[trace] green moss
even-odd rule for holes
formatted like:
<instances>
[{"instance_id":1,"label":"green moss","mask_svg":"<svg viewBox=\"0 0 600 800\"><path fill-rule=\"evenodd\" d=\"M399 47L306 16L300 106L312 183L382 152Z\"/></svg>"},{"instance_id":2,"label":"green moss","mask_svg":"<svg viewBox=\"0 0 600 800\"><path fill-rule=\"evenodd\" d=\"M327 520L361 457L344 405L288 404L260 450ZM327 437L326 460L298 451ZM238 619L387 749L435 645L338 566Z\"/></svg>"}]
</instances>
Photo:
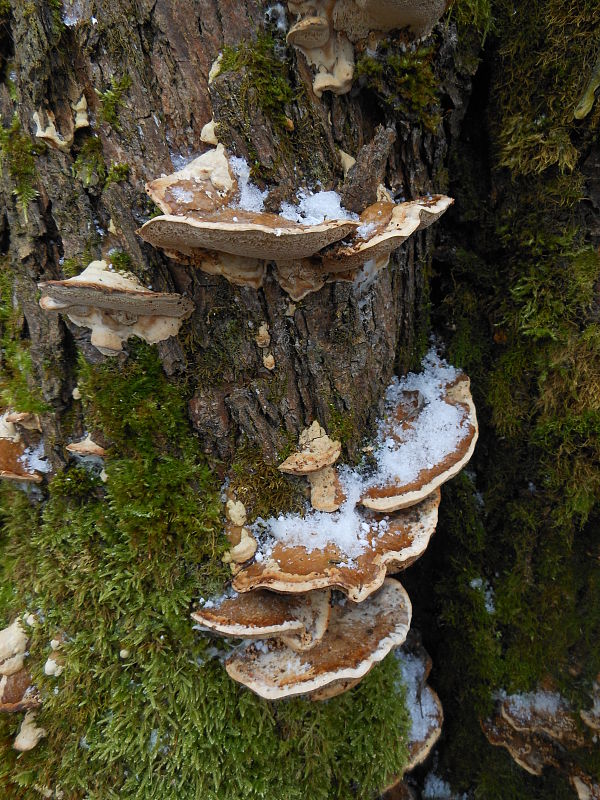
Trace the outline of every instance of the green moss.
<instances>
[{"instance_id":1,"label":"green moss","mask_svg":"<svg viewBox=\"0 0 600 800\"><path fill-rule=\"evenodd\" d=\"M24 322L22 313L18 306L14 305L13 297L14 287L14 275L9 266L8 258L0 259L0 404L4 407L8 407L21 411L40 413L47 410L39 389L34 383L32 375L32 362L29 350L29 340L23 337Z\"/></svg>"},{"instance_id":2,"label":"green moss","mask_svg":"<svg viewBox=\"0 0 600 800\"><path fill-rule=\"evenodd\" d=\"M230 472L230 485L236 496L245 506L251 520L260 517L266 519L276 513L303 513L306 497L300 482L296 481L280 472L275 464L268 463L257 449L246 443L238 447ZM290 454L286 452L278 454L284 458ZM290 452L294 445L291 441Z\"/></svg>"},{"instance_id":3,"label":"green moss","mask_svg":"<svg viewBox=\"0 0 600 800\"><path fill-rule=\"evenodd\" d=\"M341 411L337 409L333 403L329 403L329 408L330 412L327 424L328 430L328 434L332 439L340 441L343 446L355 444L360 437L358 433L356 420L354 412L345 410Z\"/></svg>"},{"instance_id":4,"label":"green moss","mask_svg":"<svg viewBox=\"0 0 600 800\"><path fill-rule=\"evenodd\" d=\"M102 188L106 179L106 168L103 155L102 143L99 137L94 135L86 139L79 150L72 167L73 176L81 180L85 188L94 187Z\"/></svg>"},{"instance_id":5,"label":"green moss","mask_svg":"<svg viewBox=\"0 0 600 800\"><path fill-rule=\"evenodd\" d=\"M85 268L81 259L77 257L64 258L61 268L66 278L74 277L82 272L84 268Z\"/></svg>"},{"instance_id":6,"label":"green moss","mask_svg":"<svg viewBox=\"0 0 600 800\"><path fill-rule=\"evenodd\" d=\"M133 262L130 254L122 250L113 250L110 254L110 262L117 271L124 272L132 272Z\"/></svg>"},{"instance_id":7,"label":"green moss","mask_svg":"<svg viewBox=\"0 0 600 800\"><path fill-rule=\"evenodd\" d=\"M435 45L401 45L393 40L388 40L380 44L375 55L363 54L358 60L356 66L356 74L373 91L389 110L422 124L427 129L433 132L437 129L440 119L438 96L438 81L434 72L433 65L436 49Z\"/></svg>"},{"instance_id":8,"label":"green moss","mask_svg":"<svg viewBox=\"0 0 600 800\"><path fill-rule=\"evenodd\" d=\"M223 48L220 72L232 71L239 72L244 68L249 71L253 85L259 94L260 106L271 120L275 122L280 128L285 128L286 124L285 106L295 100L295 94L290 84L285 64L275 56L275 40L270 34L259 33L253 42L242 41L236 48L227 46Z\"/></svg>"},{"instance_id":9,"label":"green moss","mask_svg":"<svg viewBox=\"0 0 600 800\"><path fill-rule=\"evenodd\" d=\"M508 167L515 176L539 173L553 166L562 171L573 171L577 159L578 149L573 137L578 134L581 124L574 116L575 108L597 60L597 8L593 0L585 0L579 4L535 1L516 13L508 0L498 0L496 7L498 23L502 28L503 80L497 84L495 101L503 111L503 122L498 135L499 164ZM586 119L589 130L597 130L600 119L600 110L596 109Z\"/></svg>"},{"instance_id":10,"label":"green moss","mask_svg":"<svg viewBox=\"0 0 600 800\"><path fill-rule=\"evenodd\" d=\"M121 130L118 114L124 102L124 96L126 92L132 85L132 79L128 74L124 74L120 79L112 75L110 87L102 92L96 90L100 103L100 115L101 119L112 127L117 131Z\"/></svg>"},{"instance_id":11,"label":"green moss","mask_svg":"<svg viewBox=\"0 0 600 800\"><path fill-rule=\"evenodd\" d=\"M600 488L600 343L597 320L598 253L590 237L583 163L597 134L599 116L595 106L582 121L573 120L574 105L582 92L582 72L594 65L600 24L595 3L511 3L495 2L497 49L490 57L491 100L484 123L479 105L468 112L466 136L452 159L450 193L457 198L452 226L457 246L437 276L435 291L444 300L434 314L453 361L466 368L472 379L480 423L480 441L473 462L478 493L460 491L456 480L446 490L440 512L439 535L427 556L433 569L426 575L436 588L424 628L439 624L434 662L445 664L440 676L448 742L443 758L459 788L487 798L568 797L571 790L554 773L539 779L528 778L506 755L490 748L480 731L477 717L489 711L491 692L500 689L516 692L534 690L542 681L555 687L577 707L589 702L587 694L600 665L599 589L600 563L596 557ZM473 575L486 579L494 593L495 612L486 619L467 590ZM591 757L584 749L571 753L582 766ZM486 131L492 135L492 151L486 149ZM410 595L417 610L421 598ZM468 504L478 512L474 520Z\"/></svg>"},{"instance_id":12,"label":"green moss","mask_svg":"<svg viewBox=\"0 0 600 800\"><path fill-rule=\"evenodd\" d=\"M474 27L479 33L484 42L493 25L492 3L491 0L454 0L450 7L450 14L452 18L456 19L462 34L467 27Z\"/></svg>"},{"instance_id":13,"label":"green moss","mask_svg":"<svg viewBox=\"0 0 600 800\"><path fill-rule=\"evenodd\" d=\"M106 179L105 188L109 187L112 184L127 181L130 173L130 166L126 163L112 163L108 171Z\"/></svg>"},{"instance_id":14,"label":"green moss","mask_svg":"<svg viewBox=\"0 0 600 800\"><path fill-rule=\"evenodd\" d=\"M13 192L17 200L17 204L27 222L27 211L29 203L39 195L35 187L36 177L35 156L44 149L33 143L29 136L22 131L20 120L15 113L8 128L3 127L0 116L0 172L7 165L9 175L14 185Z\"/></svg>"}]
</instances>

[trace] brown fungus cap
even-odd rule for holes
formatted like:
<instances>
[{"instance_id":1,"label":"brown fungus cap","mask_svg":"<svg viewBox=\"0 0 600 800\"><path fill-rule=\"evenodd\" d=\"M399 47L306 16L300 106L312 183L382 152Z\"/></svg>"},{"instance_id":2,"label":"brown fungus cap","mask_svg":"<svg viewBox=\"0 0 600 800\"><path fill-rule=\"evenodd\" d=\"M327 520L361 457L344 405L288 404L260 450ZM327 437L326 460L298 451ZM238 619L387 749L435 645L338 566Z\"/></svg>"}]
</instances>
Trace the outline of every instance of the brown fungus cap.
<instances>
[{"instance_id":1,"label":"brown fungus cap","mask_svg":"<svg viewBox=\"0 0 600 800\"><path fill-rule=\"evenodd\" d=\"M469 461L474 451L478 436L478 427L476 413L470 390L470 383L468 377L461 373L454 381L446 385L444 399L446 403L462 411L464 423L461 428L460 440L435 464L430 464L424 460L415 479L408 481L393 478L378 479L377 474L372 481L373 486L365 492L360 502L366 507L379 512L386 513L408 507L419 502L444 483L456 475ZM419 417L425 407L410 393L405 393L403 398L384 421L382 431L383 438L396 443L399 457L411 432L419 422Z\"/></svg>"},{"instance_id":2,"label":"brown fungus cap","mask_svg":"<svg viewBox=\"0 0 600 800\"><path fill-rule=\"evenodd\" d=\"M441 735L444 717L442 705L437 694L427 683L432 665L431 658L421 643L419 635L411 631L408 641L394 653L400 663L406 691L406 701L411 719L411 727L408 741L409 759L404 772L410 771L425 761Z\"/></svg>"},{"instance_id":3,"label":"brown fungus cap","mask_svg":"<svg viewBox=\"0 0 600 800\"><path fill-rule=\"evenodd\" d=\"M301 300L308 295L321 289L326 281L326 276L323 272L321 263L318 257L309 258L292 261L278 260L275 267L278 282L285 292L296 302Z\"/></svg>"},{"instance_id":4,"label":"brown fungus cap","mask_svg":"<svg viewBox=\"0 0 600 800\"><path fill-rule=\"evenodd\" d=\"M266 699L277 699L315 691L334 682L351 681L364 677L375 663L379 662L394 648L403 643L410 627L411 605L407 593L398 581L387 579L379 592L364 603L357 605L344 601L333 606L328 629L322 640L312 649L298 653L286 646L270 642L262 643L258 646L250 645L243 651L233 654L226 663L227 673L234 679Z\"/></svg>"},{"instance_id":5,"label":"brown fungus cap","mask_svg":"<svg viewBox=\"0 0 600 800\"><path fill-rule=\"evenodd\" d=\"M348 28L350 38L363 38L370 31L389 31L408 27L415 36L421 37L429 33L443 14L449 4L448 0L338 0L333 10L335 28Z\"/></svg>"},{"instance_id":6,"label":"brown fungus cap","mask_svg":"<svg viewBox=\"0 0 600 800\"><path fill-rule=\"evenodd\" d=\"M325 272L335 273L359 270L369 261L378 260L384 264L387 257L414 233L428 227L440 218L454 201L450 198L442 195L437 195L430 198L422 198L398 204L387 202L377 202L363 211L360 217L360 224L350 244L338 244L323 254L323 268Z\"/></svg>"},{"instance_id":7,"label":"brown fungus cap","mask_svg":"<svg viewBox=\"0 0 600 800\"><path fill-rule=\"evenodd\" d=\"M507 749L514 761L532 775L541 776L546 766L560 766L555 754L555 748L551 741L545 737L538 735L516 731L499 713L491 717L481 721L481 727L490 744L503 747Z\"/></svg>"},{"instance_id":8,"label":"brown fungus cap","mask_svg":"<svg viewBox=\"0 0 600 800\"><path fill-rule=\"evenodd\" d=\"M332 440L316 420L300 434L299 441L300 450L287 458L278 468L282 472L298 476L313 473L333 464L338 459L341 452L341 442Z\"/></svg>"},{"instance_id":9,"label":"brown fungus cap","mask_svg":"<svg viewBox=\"0 0 600 800\"><path fill-rule=\"evenodd\" d=\"M41 473L27 465L26 450L24 443L20 441L14 442L0 437L0 477L9 480L23 481L36 483L40 483L43 479Z\"/></svg>"},{"instance_id":10,"label":"brown fungus cap","mask_svg":"<svg viewBox=\"0 0 600 800\"><path fill-rule=\"evenodd\" d=\"M101 446L94 442L90 433L84 439L78 442L74 442L66 446L66 450L73 455L85 458L87 457L104 458L106 454L106 450Z\"/></svg>"},{"instance_id":11,"label":"brown fungus cap","mask_svg":"<svg viewBox=\"0 0 600 800\"><path fill-rule=\"evenodd\" d=\"M229 164L223 145L219 144L216 148L211 150L190 162L181 170L170 175L155 179L146 185L146 192L165 214L190 214L211 212L224 206L236 193L238 186Z\"/></svg>"},{"instance_id":12,"label":"brown fungus cap","mask_svg":"<svg viewBox=\"0 0 600 800\"><path fill-rule=\"evenodd\" d=\"M202 626L226 636L255 639L268 638L276 638L286 643L294 650L302 650L309 649L322 639L327 629L331 610L330 599L330 592L326 590L313 592L302 595L286 596L263 590L248 593L227 595L216 601L208 603L192 613L192 618Z\"/></svg>"},{"instance_id":13,"label":"brown fungus cap","mask_svg":"<svg viewBox=\"0 0 600 800\"><path fill-rule=\"evenodd\" d=\"M39 707L42 703L39 694L32 684L32 680L28 670L24 668L17 672L0 678L0 713L16 713Z\"/></svg>"},{"instance_id":14,"label":"brown fungus cap","mask_svg":"<svg viewBox=\"0 0 600 800\"><path fill-rule=\"evenodd\" d=\"M355 602L362 602L383 584L387 572L397 572L410 566L425 550L436 528L440 494L438 489L420 504L387 518L382 530L380 516L366 510L363 516L365 525L370 527L366 535L367 547L352 559L335 544L329 543L325 548L311 550L299 545L274 544L268 557L253 561L239 571L233 580L233 588L239 592L247 592L259 588L267 588L278 592L294 594L329 587L339 589Z\"/></svg>"},{"instance_id":15,"label":"brown fungus cap","mask_svg":"<svg viewBox=\"0 0 600 800\"><path fill-rule=\"evenodd\" d=\"M26 430L41 432L42 430L39 415L29 412L19 412L13 411L7 413L5 416L6 421Z\"/></svg>"},{"instance_id":16,"label":"brown fungus cap","mask_svg":"<svg viewBox=\"0 0 600 800\"><path fill-rule=\"evenodd\" d=\"M547 736L551 739L570 748L581 747L586 740L580 729L576 714L567 702L557 694L551 693L536 694L520 696L522 695L510 696L500 701L498 707L500 715L515 731ZM529 697L538 699L529 702Z\"/></svg>"},{"instance_id":17,"label":"brown fungus cap","mask_svg":"<svg viewBox=\"0 0 600 800\"><path fill-rule=\"evenodd\" d=\"M267 212L253 212L232 208L224 208L219 211L199 217L167 215L155 217L147 222L138 230L138 234L147 242L163 250L187 253L198 249L222 252L237 256L267 260L292 260L310 257L327 246L343 239L355 230L359 223L349 220L328 220L316 225L304 225Z\"/></svg>"},{"instance_id":18,"label":"brown fungus cap","mask_svg":"<svg viewBox=\"0 0 600 800\"><path fill-rule=\"evenodd\" d=\"M137 336L152 344L166 339L177 334L183 320L190 316L194 308L192 301L178 294L154 292L144 288L134 276L113 271L107 262L103 260L91 262L81 274L67 280L42 282L37 285L42 291L40 306L46 311L64 312L74 324L92 329L91 343L104 355L117 355L122 349L123 342L133 336Z\"/></svg>"},{"instance_id":19,"label":"brown fungus cap","mask_svg":"<svg viewBox=\"0 0 600 800\"><path fill-rule=\"evenodd\" d=\"M345 500L346 496L342 486L336 469L332 466L327 466L322 469L312 473L307 476L311 487L311 504L313 509L330 513L337 511Z\"/></svg>"}]
</instances>

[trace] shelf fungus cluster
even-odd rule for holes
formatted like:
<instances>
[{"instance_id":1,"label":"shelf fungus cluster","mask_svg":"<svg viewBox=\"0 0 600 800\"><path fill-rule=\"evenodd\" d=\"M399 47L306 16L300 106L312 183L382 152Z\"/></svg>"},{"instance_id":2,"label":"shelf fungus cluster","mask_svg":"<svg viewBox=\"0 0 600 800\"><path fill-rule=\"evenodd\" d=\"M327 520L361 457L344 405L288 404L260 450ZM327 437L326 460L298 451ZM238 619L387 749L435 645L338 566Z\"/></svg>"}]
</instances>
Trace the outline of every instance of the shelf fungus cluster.
<instances>
[{"instance_id":1,"label":"shelf fungus cluster","mask_svg":"<svg viewBox=\"0 0 600 800\"><path fill-rule=\"evenodd\" d=\"M393 30L407 29L415 39L427 35L442 15L449 4L447 0L384 0L306 0L288 0L289 12L297 18L288 30L287 41L300 51L315 71L312 90L319 98L325 90L340 95L350 91L354 74L354 45L374 47L379 37Z\"/></svg>"},{"instance_id":2,"label":"shelf fungus cluster","mask_svg":"<svg viewBox=\"0 0 600 800\"><path fill-rule=\"evenodd\" d=\"M75 325L91 329L91 342L103 355L112 356L120 354L124 341L135 335L152 344L177 335L183 321L191 315L194 307L192 302L178 294L155 292L145 288L132 274L115 271L106 260L92 261L82 273L70 279L46 281L38 284L42 292L39 306L46 311L64 313Z\"/></svg>"},{"instance_id":3,"label":"shelf fungus cluster","mask_svg":"<svg viewBox=\"0 0 600 800\"><path fill-rule=\"evenodd\" d=\"M425 550L436 526L441 484L452 476L469 460L477 438L477 421L466 377L439 358L433 349L424 359L422 372L394 381L387 391L386 409L368 459L358 467L338 466L342 446L315 420L300 436L298 449L278 466L292 481L308 480L311 500L305 512L249 521L246 509L228 487L226 499L227 533L232 546L226 558L232 566L232 585L223 596L203 601L192 615L200 629L243 642L232 647L224 665L230 677L270 701L301 694L313 700L326 700L351 689L386 655L406 642L411 620L411 602L401 583L391 575L410 566ZM438 698L425 684L431 663L424 651L414 641L398 652L412 710L413 732L410 743L410 769L425 759L440 733L443 714ZM379 493L386 499L383 510L371 502Z\"/></svg>"},{"instance_id":4,"label":"shelf fungus cluster","mask_svg":"<svg viewBox=\"0 0 600 800\"><path fill-rule=\"evenodd\" d=\"M9 714L26 712L17 735L13 743L15 749L22 752L33 749L46 732L35 724L36 711L41 704L40 696L32 681L29 671L25 664L28 653L29 636L25 626L34 622L32 617L24 624L18 617L6 628L0 631L0 712Z\"/></svg>"},{"instance_id":5,"label":"shelf fungus cluster","mask_svg":"<svg viewBox=\"0 0 600 800\"><path fill-rule=\"evenodd\" d=\"M0 478L19 482L23 485L38 484L42 482L44 473L50 472L50 465L44 456L44 448L40 420L37 414L7 410L0 417Z\"/></svg>"},{"instance_id":6,"label":"shelf fungus cluster","mask_svg":"<svg viewBox=\"0 0 600 800\"><path fill-rule=\"evenodd\" d=\"M547 767L558 769L566 775L580 800L592 800L600 797L600 783L597 777L584 773L572 753L588 751L596 746L599 727L599 712L600 704L596 685L591 708L580 710L579 715L568 701L555 691L539 690L531 693L499 696L492 716L482 721L483 731L491 744L506 748L516 763L532 775L540 776Z\"/></svg>"},{"instance_id":7,"label":"shelf fungus cluster","mask_svg":"<svg viewBox=\"0 0 600 800\"><path fill-rule=\"evenodd\" d=\"M270 263L281 286L295 302L329 282L342 280L354 283L365 270L372 272L386 267L392 252L413 234L435 222L453 202L446 196L434 196L401 203L379 202L365 209L360 216L342 209L336 192L310 193L302 189L298 191L297 204L283 203L279 214L263 211L267 192L250 183L248 166L243 159L229 157L221 143L174 174L159 178L147 184L147 192L164 213L145 223L138 232L145 241L162 250L171 258L207 273L222 276L233 284L257 289L262 286Z\"/></svg>"}]
</instances>

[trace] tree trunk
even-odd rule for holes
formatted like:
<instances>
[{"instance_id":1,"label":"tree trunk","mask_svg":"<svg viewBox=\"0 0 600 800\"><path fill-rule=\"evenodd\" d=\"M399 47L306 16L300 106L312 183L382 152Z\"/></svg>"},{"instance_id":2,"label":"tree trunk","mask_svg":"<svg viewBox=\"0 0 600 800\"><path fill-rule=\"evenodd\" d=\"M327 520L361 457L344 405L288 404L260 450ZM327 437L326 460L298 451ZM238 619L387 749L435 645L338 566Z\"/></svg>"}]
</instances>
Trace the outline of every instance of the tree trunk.
<instances>
[{"instance_id":1,"label":"tree trunk","mask_svg":"<svg viewBox=\"0 0 600 800\"><path fill-rule=\"evenodd\" d=\"M218 138L231 153L249 159L257 183L271 186L273 199L291 200L301 185L339 190L347 206L356 211L375 201L380 183L406 199L446 190L448 148L460 127L479 43L459 40L452 18L444 20L418 52L403 35L391 40L393 49L407 46L414 101L401 92L403 74L384 69L376 81L365 71L347 95L315 97L311 72L302 55L287 46L272 17L283 10L252 1L208 0L30 0L0 10L0 112L5 133L5 164L0 180L0 254L11 294L2 301L22 310L16 337L32 358L27 379L32 398L39 386L45 447L57 475L68 474L71 463L64 447L92 423L94 438L110 447L115 437L94 418L88 421L72 394L78 379L78 352L94 370L108 362L90 342L90 331L39 308L37 282L78 274L91 261L109 256L156 291L176 291L192 299L195 311L176 337L156 345L165 375L186 395L188 415L199 445L220 482L242 451L253 451L255 464L274 465L314 418L343 441L345 459L357 461L364 436L373 430L390 377L417 365L429 332L427 274L433 253L436 227L410 238L370 284L330 283L294 304L276 281L272 266L262 289L241 288L172 260L144 243L135 232L154 212L143 185L202 153L201 129L214 116ZM263 783L277 800L293 796L276 791L256 765L256 782L244 795L243 778L225 774L211 798L259 797ZM76 788L77 780L67 781L69 798L112 796L107 776L112 757L107 753L97 785ZM131 797L167 797L130 786L132 763L116 760L116 789ZM46 125L49 119L66 142L60 149L35 138L35 113ZM255 338L262 323L268 324L275 367L267 370ZM66 759L56 772L56 747L36 780L53 787L57 773L65 786ZM34 603L37 589L51 585L47 576L36 582L20 558L19 577ZM284 743L293 726L264 705L261 710ZM75 609L84 586L83 577L54 596ZM90 124L73 130L74 108L85 96ZM144 531L132 539L140 575L145 574ZM354 177L344 178L339 149L358 158ZM228 66L209 84L211 65L223 50ZM136 348L130 341L118 359L124 373ZM272 101L276 80L288 87L281 107ZM197 797L203 782L180 788L180 797ZM85 707L86 679L70 688ZM276 498L264 497L260 508L277 513ZM364 776L349 774L346 779L356 794ZM133 461L143 457L132 440L126 448ZM173 709L163 705L156 719L169 720ZM109 634L99 633L98 650L108 647ZM160 560L163 550L148 545L148 556ZM164 675L185 695L185 681ZM132 724L123 731L123 739L136 735ZM9 777L6 790L21 796ZM43 511L46 527L55 511ZM267 737L257 722L255 738ZM226 747L225 733L214 747ZM338 797L332 787L322 797ZM316 735L315 753L323 749ZM97 486L88 497L101 496Z\"/></svg>"},{"instance_id":2,"label":"tree trunk","mask_svg":"<svg viewBox=\"0 0 600 800\"><path fill-rule=\"evenodd\" d=\"M324 189L339 187L344 181L336 148L357 155L382 123L390 134L379 138L377 154L365 151L358 204L374 203L377 184L385 182L407 198L441 190L448 138L459 122L468 81L458 71L451 29L444 31L435 66L447 111L435 133L408 123L412 115L395 114L368 89L339 97L326 94L320 102L311 92L308 68L292 50L281 51L281 66L299 99L287 109L297 128L280 148L281 132L260 106L259 87L239 95L253 77L246 70L225 72L208 88L208 71L222 48L248 40L264 28L264 10L255 3L183 3L95 3L93 24L90 3L73 3L71 27L60 25L48 4L16 6L10 19L17 79L18 112L23 132L33 132L33 113L52 110L59 131L72 127L72 106L84 93L93 126L75 131L73 146L65 152L50 148L36 158L36 181L39 199L29 204L27 223L11 198L10 175L4 174L4 238L18 278L17 297L25 315L36 379L41 383L44 399L55 411L50 421L56 461L61 461L61 418L70 405L74 343L94 362L100 355L88 344L89 332L43 314L36 303L36 281L65 277L61 264L75 262L81 267L115 249L128 253L133 271L153 289L186 292L197 307L179 339L158 346L167 374L185 374L197 388L190 404L191 418L207 453L228 461L240 441L246 440L271 461L315 417L327 427L342 416L349 421L346 445L354 456L359 438L374 423L384 390L395 368L406 369L414 360L418 339L426 329L422 269L431 257L432 234L421 234L402 248L372 286L361 292L340 281L308 296L290 312L290 300L271 275L262 291L240 288L169 261L140 241L135 232L149 214L143 184L206 148L200 142L201 129L214 113L220 138L235 154L258 159L261 171L278 184L281 198L294 197L297 179L320 180ZM267 371L253 339L261 322L268 322L276 368ZM124 79L127 84L115 118L107 122L101 95ZM6 87L2 85L2 116L6 124L15 110ZM129 165L127 181L110 182L110 167L115 164ZM101 140L101 151L90 155L90 141Z\"/></svg>"}]
</instances>

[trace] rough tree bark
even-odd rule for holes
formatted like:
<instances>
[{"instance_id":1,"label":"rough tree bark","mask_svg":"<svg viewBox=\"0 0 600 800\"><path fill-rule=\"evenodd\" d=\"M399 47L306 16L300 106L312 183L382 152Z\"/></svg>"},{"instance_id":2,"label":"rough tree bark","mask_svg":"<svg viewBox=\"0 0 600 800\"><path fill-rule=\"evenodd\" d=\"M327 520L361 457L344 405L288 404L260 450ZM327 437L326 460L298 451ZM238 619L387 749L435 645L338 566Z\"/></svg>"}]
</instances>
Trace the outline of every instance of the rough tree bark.
<instances>
[{"instance_id":1,"label":"rough tree bark","mask_svg":"<svg viewBox=\"0 0 600 800\"><path fill-rule=\"evenodd\" d=\"M384 388L394 369L407 369L416 340L423 333L423 269L430 256L434 232L418 235L397 253L390 268L360 297L350 283L333 283L304 299L291 314L288 297L271 277L263 290L241 289L170 261L141 242L134 232L149 214L143 183L204 150L199 132L214 113L220 138L234 153L248 157L251 152L288 199L295 191L294 180L319 178L324 188L339 187L344 180L336 148L362 156L360 191L348 185L343 197L362 207L373 201L377 183L385 182L407 198L444 189L444 160L450 135L457 129L469 83L468 71L456 59L456 37L451 25L438 34L442 39L435 62L445 113L434 134L401 114L386 111L371 92L357 86L350 95L316 99L307 68L291 50L281 52L299 100L285 109L298 131L293 137L295 148L280 147L281 134L262 109L254 88L244 107L238 103L244 72L224 72L208 89L208 70L222 48L250 39L265 26L265 6L252 2L100 2L65 5L73 20L81 20L70 26L61 25L49 3L14 4L6 41L13 48L8 60L16 73L18 114L24 132L34 133L33 116L40 108L54 113L59 131L72 127L72 104L85 94L92 126L76 132L70 150L48 149L36 158L36 186L40 198L30 204L27 223L13 201L9 174L2 178L4 244L18 275L16 298L24 310L36 378L55 413L44 421L54 446L54 460L62 462L63 433L60 419L70 405L74 345L93 361L102 357L89 344L89 331L49 318L36 305L36 282L62 277L61 264L75 258L81 266L117 247L130 255L134 271L157 290L185 291L197 306L192 318L181 333L188 346L174 340L158 346L167 374L184 373L197 385L189 413L207 454L230 460L236 443L243 439L260 448L268 460L317 417L327 427L336 411L353 422L347 444L354 454L360 434L375 421ZM264 367L253 338L262 320L269 323L276 368L271 374ZM118 119L106 121L100 93L122 82L129 84L118 107ZM125 182L106 182L98 172L112 164L128 164L129 174ZM4 84L0 88L2 120L11 120L15 107ZM83 165L93 136L101 140L100 164ZM388 131L362 152L381 124Z\"/></svg>"}]
</instances>

